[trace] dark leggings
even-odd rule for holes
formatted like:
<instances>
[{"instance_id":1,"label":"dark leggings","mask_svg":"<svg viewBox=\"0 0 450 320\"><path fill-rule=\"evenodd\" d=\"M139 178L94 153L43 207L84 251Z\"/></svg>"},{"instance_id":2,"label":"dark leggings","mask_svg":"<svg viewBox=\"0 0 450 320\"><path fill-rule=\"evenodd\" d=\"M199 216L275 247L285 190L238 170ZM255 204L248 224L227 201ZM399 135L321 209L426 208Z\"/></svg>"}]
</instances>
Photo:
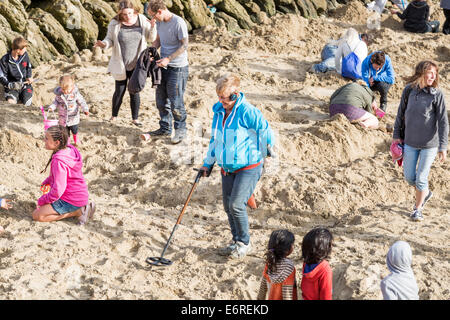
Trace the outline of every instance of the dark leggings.
<instances>
[{"instance_id":1,"label":"dark leggings","mask_svg":"<svg viewBox=\"0 0 450 320\"><path fill-rule=\"evenodd\" d=\"M450 34L450 9L443 9L446 19L443 26L443 30L442 30L444 34Z\"/></svg>"},{"instance_id":2,"label":"dark leggings","mask_svg":"<svg viewBox=\"0 0 450 320\"><path fill-rule=\"evenodd\" d=\"M117 118L119 110L123 100L123 97L127 88L128 81L132 74L133 70L126 72L126 79L121 81L115 81L115 91L113 95L112 102L112 116ZM140 98L139 93L135 94L130 94L130 101L132 116L133 121L138 119L140 103Z\"/></svg>"}]
</instances>

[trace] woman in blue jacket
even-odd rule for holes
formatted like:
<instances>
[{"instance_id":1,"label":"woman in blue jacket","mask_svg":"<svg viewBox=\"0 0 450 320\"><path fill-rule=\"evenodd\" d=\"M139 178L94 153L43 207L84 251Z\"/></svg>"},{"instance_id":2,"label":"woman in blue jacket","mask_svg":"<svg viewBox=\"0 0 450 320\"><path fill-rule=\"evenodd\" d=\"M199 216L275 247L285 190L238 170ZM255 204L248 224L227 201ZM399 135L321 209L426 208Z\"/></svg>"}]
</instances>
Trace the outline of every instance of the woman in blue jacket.
<instances>
[{"instance_id":1,"label":"woman in blue jacket","mask_svg":"<svg viewBox=\"0 0 450 320\"><path fill-rule=\"evenodd\" d=\"M215 163L221 168L223 203L228 218L232 235L232 242L227 246L219 251L219 254L233 258L241 258L248 254L251 248L248 219L246 205L256 186L262 172L264 159L267 155L268 146L274 146L274 135L267 121L263 116L261 111L246 101L244 94L240 90L240 80L238 76L232 74L224 76L217 80L216 90L219 100L213 107L214 112L210 142L207 154L203 166L199 169L204 171L205 177Z\"/></svg>"},{"instance_id":2,"label":"woman in blue jacket","mask_svg":"<svg viewBox=\"0 0 450 320\"><path fill-rule=\"evenodd\" d=\"M372 91L378 91L380 94L380 108L386 113L387 105L387 98L388 92L390 88L395 82L395 73L391 61L390 57L382 51L376 51L366 57L362 63L361 70L362 68L362 79L365 81Z\"/></svg>"}]
</instances>

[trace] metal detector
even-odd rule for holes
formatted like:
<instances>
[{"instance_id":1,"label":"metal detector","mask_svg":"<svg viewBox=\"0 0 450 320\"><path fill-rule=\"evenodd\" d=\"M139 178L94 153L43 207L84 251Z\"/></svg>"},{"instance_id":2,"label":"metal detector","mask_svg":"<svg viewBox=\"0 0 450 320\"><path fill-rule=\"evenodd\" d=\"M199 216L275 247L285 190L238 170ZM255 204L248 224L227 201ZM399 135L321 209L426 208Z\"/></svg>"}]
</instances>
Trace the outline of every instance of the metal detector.
<instances>
[{"instance_id":1,"label":"metal detector","mask_svg":"<svg viewBox=\"0 0 450 320\"><path fill-rule=\"evenodd\" d=\"M174 226L169 238L162 252L160 257L148 257L146 260L147 263L153 266L168 266L172 264L172 261L163 257L168 247L173 236L181 221L183 215L189 202L194 191L200 179L203 175L204 171L195 168L194 170L198 171L195 181L193 185L185 203L175 225ZM207 173L207 177L211 175L212 167Z\"/></svg>"}]
</instances>

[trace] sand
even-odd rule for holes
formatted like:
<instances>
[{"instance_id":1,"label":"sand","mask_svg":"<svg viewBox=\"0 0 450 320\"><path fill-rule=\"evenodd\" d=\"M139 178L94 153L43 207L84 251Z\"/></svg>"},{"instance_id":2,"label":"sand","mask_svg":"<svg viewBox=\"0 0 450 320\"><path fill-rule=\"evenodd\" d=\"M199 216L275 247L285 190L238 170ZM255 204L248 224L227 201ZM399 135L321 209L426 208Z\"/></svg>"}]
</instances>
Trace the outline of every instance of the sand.
<instances>
[{"instance_id":1,"label":"sand","mask_svg":"<svg viewBox=\"0 0 450 320\"><path fill-rule=\"evenodd\" d=\"M319 61L320 52L327 39L336 39L354 23L359 31L364 31L367 12L361 4L348 8L340 8L334 16L309 20L293 15L275 16L269 23L237 36L228 35L225 30L209 27L195 32L190 38L189 54L190 72L185 98L188 115L189 138L180 145L173 145L167 140L143 142L138 137L142 132L157 129L159 117L150 80L142 93L140 118L144 125L142 129L132 125L127 93L116 123L109 122L114 81L106 72L109 52L92 54L86 50L74 59L60 60L40 66L33 73L42 80L35 84L35 108L0 103L0 196L16 199L15 208L0 213L0 224L5 230L0 236L0 299L255 299L264 265L264 253L270 233L275 229L288 228L296 235L295 249L291 257L301 271L301 241L306 232L318 225L329 227L334 236L334 247L329 261L333 271L333 299L382 299L379 283L389 273L385 261L388 248L397 240L406 240L413 249L413 268L420 291L420 299L450 299L449 236L450 181L449 163L434 162L429 179L434 195L424 211L424 222L413 223L408 216L413 204L413 189L404 182L401 168L391 162L388 151L392 135L385 128L393 125L404 81L401 77L410 75L415 64L422 59L431 58L440 63L441 86L450 104L450 54L449 37L442 34L417 35L403 31L399 19L383 14L381 25L369 50L385 49L392 59L398 80L389 93L388 111L380 130L369 131L350 123L342 115L329 119L327 106L331 93L346 82L334 73L314 74L308 72L313 64ZM229 242L231 236L226 215L222 206L220 173L216 167L210 178L201 179L165 257L173 260L173 265L165 268L150 268L145 261L147 257L160 255L190 190L208 146L213 105L216 101L215 80L229 70L242 76L242 89L248 100L260 109L276 133L279 144L279 158L273 159L258 184L255 193L258 209L248 211L253 252L242 260L228 260L218 255L216 249ZM37 106L51 103L58 77L65 72L76 73L78 85L91 109L90 117L82 116L80 127L80 151L84 159L84 172L91 199L97 203L97 212L84 228L77 226L75 218L53 223L32 222L31 213L40 194L39 185L47 175L40 173L51 154L44 149L42 116ZM442 11L434 10L433 17L443 21Z\"/></svg>"}]
</instances>

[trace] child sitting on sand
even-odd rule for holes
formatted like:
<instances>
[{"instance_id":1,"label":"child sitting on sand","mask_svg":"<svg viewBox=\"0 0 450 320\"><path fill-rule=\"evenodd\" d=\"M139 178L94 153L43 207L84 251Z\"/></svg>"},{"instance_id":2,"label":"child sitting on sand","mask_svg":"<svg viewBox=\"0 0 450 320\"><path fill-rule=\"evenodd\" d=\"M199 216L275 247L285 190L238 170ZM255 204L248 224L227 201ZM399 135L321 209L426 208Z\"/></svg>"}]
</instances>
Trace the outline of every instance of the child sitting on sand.
<instances>
[{"instance_id":1,"label":"child sitting on sand","mask_svg":"<svg viewBox=\"0 0 450 320\"><path fill-rule=\"evenodd\" d=\"M418 292L419 291L413 271L411 267L412 259L412 251L408 243L404 241L396 241L390 248L387 255L386 261L388 269L392 272L381 281L381 289L384 300L419 300Z\"/></svg>"},{"instance_id":2,"label":"child sitting on sand","mask_svg":"<svg viewBox=\"0 0 450 320\"><path fill-rule=\"evenodd\" d=\"M59 125L63 126L67 128L68 136L70 139L70 132L72 132L75 147L79 142L77 134L78 134L78 127L80 120L80 107L82 108L85 115L89 116L89 109L84 99L75 84L75 78L71 75L62 75L59 80L59 85L61 85L54 90L56 96L53 103L49 106L49 110L53 111L58 107Z\"/></svg>"},{"instance_id":3,"label":"child sitting on sand","mask_svg":"<svg viewBox=\"0 0 450 320\"><path fill-rule=\"evenodd\" d=\"M303 273L301 284L302 296L304 300L332 300L332 271L326 259L330 256L333 237L328 229L319 227L310 231L304 236L302 244L302 257L304 261L302 273Z\"/></svg>"},{"instance_id":4,"label":"child sitting on sand","mask_svg":"<svg viewBox=\"0 0 450 320\"><path fill-rule=\"evenodd\" d=\"M289 230L277 230L272 232L270 237L266 254L266 263L261 282L260 288L257 299L260 300L298 300L297 293L296 270L293 261L287 258L292 252L295 239L294 235Z\"/></svg>"},{"instance_id":5,"label":"child sitting on sand","mask_svg":"<svg viewBox=\"0 0 450 320\"><path fill-rule=\"evenodd\" d=\"M43 194L38 200L38 207L32 214L34 220L42 222L49 222L71 217L78 217L80 226L84 224L93 216L95 209L95 203L88 201L89 196L87 186L82 171L83 164L81 155L75 147L67 144L68 138L67 128L61 126L52 126L47 129L45 133L45 149L54 151L53 152L45 168L41 173L45 172L50 164L50 176L43 181L41 185L50 185L50 189L48 193Z\"/></svg>"}]
</instances>

